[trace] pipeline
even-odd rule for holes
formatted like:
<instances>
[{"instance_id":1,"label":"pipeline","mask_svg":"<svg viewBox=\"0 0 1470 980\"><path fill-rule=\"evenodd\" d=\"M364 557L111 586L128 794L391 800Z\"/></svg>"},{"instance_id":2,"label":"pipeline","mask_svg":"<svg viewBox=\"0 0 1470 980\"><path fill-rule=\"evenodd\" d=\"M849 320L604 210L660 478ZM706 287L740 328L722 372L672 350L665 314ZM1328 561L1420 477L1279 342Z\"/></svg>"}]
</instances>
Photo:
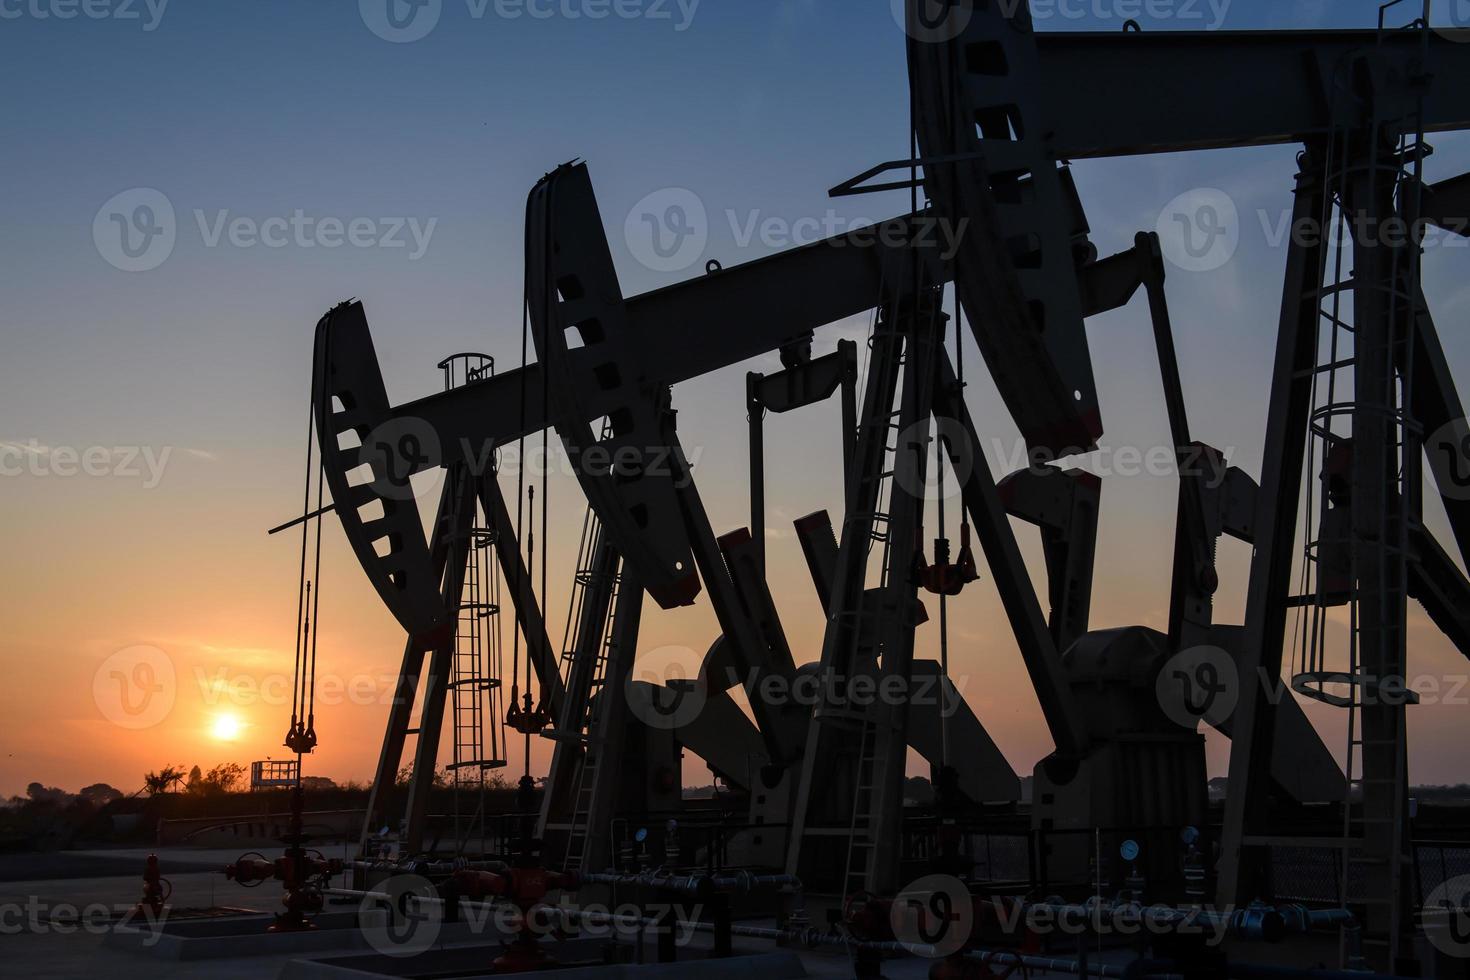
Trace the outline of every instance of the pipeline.
<instances>
[{"instance_id":1,"label":"pipeline","mask_svg":"<svg viewBox=\"0 0 1470 980\"><path fill-rule=\"evenodd\" d=\"M1090 901L1082 904L1051 902L1022 903L1018 911L1022 915L1031 910L1041 910L1058 918L1100 923L1104 918L1119 926L1138 927L1149 924L1165 927L1202 927L1248 941L1278 942L1289 934L1304 934L1315 929L1355 925L1353 914L1345 909L1312 910L1300 905L1275 906L1255 905L1225 913L1201 909L1191 909L1157 905L1119 904Z\"/></svg>"},{"instance_id":2,"label":"pipeline","mask_svg":"<svg viewBox=\"0 0 1470 980\"><path fill-rule=\"evenodd\" d=\"M787 943L798 943L811 948L824 947L841 947L896 954L907 953L936 959L940 952L934 947L926 945L858 940L835 933L824 933L814 929L779 929L730 924L730 935ZM567 908L542 904L527 910L528 914L535 913L559 917L566 923L608 924L633 930L666 927L668 923L639 916ZM391 904L405 898L379 891L339 888L324 889L324 895L361 901L372 900ZM691 932L712 933L716 931L714 923L677 921L677 925ZM410 900L418 904L443 906L447 903L442 897L415 895ZM461 905L473 908L493 908L498 903L460 898Z\"/></svg>"},{"instance_id":3,"label":"pipeline","mask_svg":"<svg viewBox=\"0 0 1470 980\"><path fill-rule=\"evenodd\" d=\"M1234 962L1227 964L1225 974L1232 980L1400 980L1393 975L1347 970L1306 969L1271 965Z\"/></svg>"},{"instance_id":4,"label":"pipeline","mask_svg":"<svg viewBox=\"0 0 1470 980\"><path fill-rule=\"evenodd\" d=\"M387 872L393 874L414 874L424 877L436 876L447 877L459 870L484 871L495 873L504 873L510 866L502 861L438 861L420 860L398 861L378 861L356 860L346 864L351 870L361 872Z\"/></svg>"},{"instance_id":5,"label":"pipeline","mask_svg":"<svg viewBox=\"0 0 1470 980\"><path fill-rule=\"evenodd\" d=\"M781 929L732 924L728 928L732 936L811 948L840 948L848 951L898 955L910 955L937 961L943 958L942 951L931 945L886 941L859 940L841 934L813 929ZM990 950L970 950L963 954L964 959L987 965L1064 973L1075 976L1083 974L1083 966L1077 961ZM539 905L531 911L561 918L562 927L572 924L609 925L631 931L668 927L669 923L637 916ZM1116 980L1183 980L1182 975L1167 973L1132 974L1116 967L1097 964L1086 967L1086 976ZM331 888L328 893L336 896L392 901L394 897L384 893ZM693 933L714 933L717 927L713 923L678 921L677 926ZM442 899L415 895L415 902L443 905ZM478 907L491 906L495 903L461 900L464 904ZM1321 980L1338 980L1324 976Z\"/></svg>"},{"instance_id":6,"label":"pipeline","mask_svg":"<svg viewBox=\"0 0 1470 980\"><path fill-rule=\"evenodd\" d=\"M1058 959L1003 951L972 949L963 954L964 959L986 966L1060 973L1076 976L1083 975L1085 967L1077 960ZM1089 977L1101 977L1110 980L1134 980L1134 976L1117 967L1090 963L1085 968L1085 975ZM1135 979L1138 980L1184 980L1179 974L1146 974Z\"/></svg>"},{"instance_id":7,"label":"pipeline","mask_svg":"<svg viewBox=\"0 0 1470 980\"><path fill-rule=\"evenodd\" d=\"M942 952L932 945L885 941L860 940L834 932L822 932L812 928L782 929L733 924L728 925L730 935L810 948L836 948L882 954L909 955L936 960L944 958ZM1229 980L1395 980L1389 975L1351 971L1313 970L1234 962L1225 967ZM971 949L960 954L963 959L983 965L1062 973L1074 976L1084 975L1084 966L1078 961L997 950ZM526 911L560 918L563 924L609 925L631 931L666 928L670 923L638 916L566 908L542 904ZM1165 965L1154 961L1142 961L1127 968L1089 963L1085 968L1085 976L1119 980L1183 980L1183 974L1171 972L1152 972L1152 967ZM1352 915L1340 909L1310 910L1298 907L1297 913L1314 926L1351 923ZM336 888L324 889L324 894L336 897L393 902L396 897L383 892ZM693 933L715 933L714 923L678 921L676 925ZM414 902L431 905L445 905L443 898L414 895ZM460 899L462 905L492 908L498 903ZM1172 909L1178 915L1188 914L1188 910ZM1086 906L1054 906L1058 908L1082 908Z\"/></svg>"}]
</instances>

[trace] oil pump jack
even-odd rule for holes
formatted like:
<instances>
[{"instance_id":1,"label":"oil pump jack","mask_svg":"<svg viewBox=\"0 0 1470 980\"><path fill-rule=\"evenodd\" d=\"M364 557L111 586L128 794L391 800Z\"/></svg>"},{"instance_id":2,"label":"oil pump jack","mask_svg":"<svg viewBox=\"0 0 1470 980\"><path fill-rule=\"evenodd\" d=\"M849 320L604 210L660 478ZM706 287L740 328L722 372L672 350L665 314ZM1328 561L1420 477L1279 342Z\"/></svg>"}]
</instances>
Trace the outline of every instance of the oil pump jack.
<instances>
[{"instance_id":1,"label":"oil pump jack","mask_svg":"<svg viewBox=\"0 0 1470 980\"><path fill-rule=\"evenodd\" d=\"M1197 438L1185 407L1158 237L1141 233L1128 251L1100 258L1068 162L1077 159L1302 142L1296 218L1327 217L1333 208L1451 224L1467 210L1466 180L1424 185L1425 133L1470 128L1470 48L1426 27L1331 32L1054 34L1034 32L1027 6L960 2L936 8L918 0L908 6L914 154L839 184L834 195L909 188L912 212L882 224L633 297L623 296L585 164L561 165L535 185L526 210L526 312L537 361L398 406L388 403L362 303L342 303L318 323L316 413L327 477L346 534L378 592L410 637L376 786L396 770L425 657L430 665L414 780L433 765L459 586L453 547L477 498L490 528L541 698L527 708L556 747L536 833L544 855L569 871L597 870L616 861L615 820L678 810L680 750L691 750L749 796L742 860L798 876L809 891L892 898L915 867L903 849L903 779L911 746L930 759L938 782L974 802L1018 797L1016 776L969 710L936 725L908 691L944 667L913 658L929 592L950 599L973 574L963 539L959 561L925 560L923 485L935 445L961 484L965 536L973 528L1056 747L1036 768L1032 823L1041 859L1058 891L1115 892L1140 875L1151 899L1185 899L1184 858L1207 832L1203 736L1180 721L1158 676L1183 653L1221 650L1241 679L1239 709L1207 720L1232 738L1230 785L1216 893L1230 906L1273 897L1264 831L1273 802L1336 801L1359 841L1331 844L1371 859L1383 902L1362 911L1390 960L1403 954L1407 897L1394 889L1406 852L1404 709L1367 704L1368 676L1402 675L1405 599L1413 595L1463 649L1470 585L1420 522L1419 449L1436 429L1455 464L1465 464L1464 415L1418 284L1418 242L1391 251L1356 242L1355 274L1324 285L1326 246L1291 243L1264 469L1259 484ZM1146 296L1180 476L1168 628L1088 629L1101 482L1080 467L1034 466L996 481L978 452L980 433L964 399L963 362L946 348L966 323L1002 398L1033 454L1057 461L1092 450L1103 431L1085 321L1129 303ZM827 617L819 660L798 669L765 578L758 415L820 402L843 392L844 513L803 518L796 527ZM567 649L556 658L498 485L472 465L483 451L554 426L590 505ZM678 438L674 386L772 351L782 355L782 375L750 379L754 527L716 537ZM1343 662L1312 646L1292 687L1308 698L1346 687L1347 707L1361 715L1363 776L1342 772L1293 698L1272 699L1289 609L1316 615L1345 604L1356 610L1354 640ZM695 602L705 592L721 628L695 681L654 686L630 680L645 595L665 610ZM1215 547L1223 534L1255 545L1245 625L1214 623ZM1290 595L1297 508L1308 436L1320 443L1322 522L1308 549L1314 589ZM848 348L812 357L817 329L875 310L861 401ZM387 489L436 466L450 474L427 540L412 502ZM1043 545L1049 614L1025 568L1010 518L1037 526ZM823 698L810 710L761 694L811 676ZM419 853L427 789L414 783L402 849ZM671 710L661 729L628 709L635 695ZM1196 84L1187 107L1158 84L1186 70ZM1470 542L1465 504L1445 493L1458 545ZM886 684L901 695L859 706L855 687ZM1353 393L1314 400L1314 391L1344 371ZM1324 312L1325 300L1353 294L1352 321ZM936 246L940 225L964 231L952 256ZM1356 326L1347 364L1337 341ZM730 696L743 684L749 719Z\"/></svg>"}]
</instances>

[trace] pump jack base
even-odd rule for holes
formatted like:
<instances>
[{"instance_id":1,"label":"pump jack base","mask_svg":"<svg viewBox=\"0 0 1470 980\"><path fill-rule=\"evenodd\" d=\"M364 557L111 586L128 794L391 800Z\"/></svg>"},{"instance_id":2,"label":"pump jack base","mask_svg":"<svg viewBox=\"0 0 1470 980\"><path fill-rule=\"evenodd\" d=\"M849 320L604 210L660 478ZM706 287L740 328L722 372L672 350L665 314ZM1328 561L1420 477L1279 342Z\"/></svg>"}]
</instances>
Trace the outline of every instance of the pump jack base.
<instances>
[{"instance_id":1,"label":"pump jack base","mask_svg":"<svg viewBox=\"0 0 1470 980\"><path fill-rule=\"evenodd\" d=\"M295 914L287 913L276 917L275 921L265 930L270 933L293 933L314 931L318 928L314 923Z\"/></svg>"},{"instance_id":2,"label":"pump jack base","mask_svg":"<svg viewBox=\"0 0 1470 980\"><path fill-rule=\"evenodd\" d=\"M506 952L493 961L494 970L498 974L524 973L550 969L558 965L557 961L547 952L544 946L534 940L526 941L518 941L506 945Z\"/></svg>"}]
</instances>

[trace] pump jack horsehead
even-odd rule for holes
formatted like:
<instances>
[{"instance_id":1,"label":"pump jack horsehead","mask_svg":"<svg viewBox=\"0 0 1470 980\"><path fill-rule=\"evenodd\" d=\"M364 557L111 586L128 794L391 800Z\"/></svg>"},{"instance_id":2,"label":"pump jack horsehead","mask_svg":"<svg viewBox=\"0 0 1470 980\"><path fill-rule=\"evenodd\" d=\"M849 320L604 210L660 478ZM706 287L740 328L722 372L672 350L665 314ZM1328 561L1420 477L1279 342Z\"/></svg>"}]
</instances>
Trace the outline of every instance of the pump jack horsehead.
<instances>
[{"instance_id":1,"label":"pump jack horsehead","mask_svg":"<svg viewBox=\"0 0 1470 980\"><path fill-rule=\"evenodd\" d=\"M393 781L426 658L429 666L403 848L418 853L437 742L459 586L455 540L479 506L491 528L537 687L555 752L538 828L545 854L573 872L607 866L613 817L678 807L680 749L690 750L750 797L750 824L789 824L789 835L746 834L748 864L784 866L814 891L892 897L902 885L903 774L909 747L931 762L940 784L970 803L1018 799L1018 779L945 677L946 710L911 699L859 707L842 693L860 681L889 680L910 692L942 666L914 659L915 630L930 620L924 589L948 599L974 575L968 559L925 561L923 485L936 443L960 481L965 533L973 527L1056 748L1037 768L1033 822L1053 873L1118 883L1127 870L1109 855L1093 870L1089 828L1128 829L1144 846L1140 866L1161 900L1183 899L1180 831L1205 826L1203 737L1154 692L1161 668L1185 650L1219 649L1246 679L1237 713L1204 719L1235 739L1230 776L1251 808L1265 793L1302 802L1343 800L1344 776L1292 697L1271 705L1250 678L1278 662L1299 475L1312 330L1300 331L1300 297L1318 288L1323 256L1292 247L1263 489L1190 431L1156 235L1140 234L1130 250L1100 258L1066 160L1304 141L1304 188L1350 115L1331 99L1342 65L1369 62L1354 84L1391 86L1435 74L1435 97L1421 102L1419 133L1470 127L1470 47L1427 32L1036 34L1026 5L952 3L936 26L911 2L908 56L919 158L881 165L835 188L834 195L912 187L928 204L882 224L633 297L622 295L586 165L569 162L541 179L527 201L526 303L537 362L396 407L388 402L362 303L342 303L318 323L316 412L327 476L345 532L375 588L408 634L399 698L391 712L376 787ZM776 351L785 370L751 385L751 404L785 384L784 409L851 390L850 348L812 357L818 328L876 309L862 402L844 413L845 506L836 530L824 513L796 522L827 621L819 661L798 669L764 576L763 527L715 536L677 434L674 385ZM1088 629L1100 481L1083 470L1038 466L994 480L964 398L963 366L945 348L963 320L1029 449L1056 460L1094 448L1103 431L1085 321L1126 304L1142 290L1154 330L1166 413L1181 466L1169 628ZM596 519L571 648L555 656L499 483L472 466L479 452L554 426ZM631 680L644 595L664 610L697 602L704 591L722 629L695 681L655 687ZM1422 301L1416 306L1415 411L1426 424L1463 415ZM1215 543L1222 534L1256 544L1246 625L1214 623ZM1456 640L1464 637L1465 581L1430 560L1411 586ZM1219 888L1230 903L1269 895L1240 871L1247 812L1232 794ZM1145 92L1186 64L1215 113L1186 113L1115 94ZM448 473L431 535L394 483L436 466ZM1048 615L1024 565L1010 517L1038 526L1044 547ZM1423 188L1418 212L1446 221L1469 197L1464 180ZM815 675L822 698L813 709L763 698L764 683ZM663 730L628 707L632 696L695 705ZM618 456L668 462L614 475L588 461ZM1457 504L1451 516L1462 549L1470 539L1470 516ZM950 251L925 231L937 224L963 231ZM882 577L869 581L869 554L880 543ZM375 793L367 826L377 827L384 801ZM752 719L730 696L743 683ZM942 310L951 284L962 316ZM1419 552L1443 555L1419 530Z\"/></svg>"}]
</instances>

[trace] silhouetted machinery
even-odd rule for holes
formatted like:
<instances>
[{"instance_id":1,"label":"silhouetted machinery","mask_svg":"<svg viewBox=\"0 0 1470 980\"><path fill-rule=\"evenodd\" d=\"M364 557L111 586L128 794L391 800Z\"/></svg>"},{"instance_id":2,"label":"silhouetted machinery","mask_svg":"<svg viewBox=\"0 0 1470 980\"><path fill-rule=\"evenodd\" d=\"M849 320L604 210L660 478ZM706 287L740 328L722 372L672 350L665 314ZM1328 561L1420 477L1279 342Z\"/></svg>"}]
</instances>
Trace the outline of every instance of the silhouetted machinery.
<instances>
[{"instance_id":1,"label":"silhouetted machinery","mask_svg":"<svg viewBox=\"0 0 1470 980\"><path fill-rule=\"evenodd\" d=\"M948 679L947 607L979 573L972 533L999 595L1056 749L1035 767L1031 842L1049 894L1116 895L1128 888L1163 902L1273 900L1271 849L1324 846L1343 859L1341 906L1358 913L1375 967L1412 958L1404 708L1374 696L1382 678L1405 676L1406 600L1413 596L1464 650L1470 584L1422 523L1424 448L1466 471L1466 422L1418 280L1424 223L1465 233L1470 177L1425 185L1426 133L1470 127L1470 45L1415 23L1363 32L1037 34L1025 4L911 2L908 49L918 158L880 165L832 190L835 195L908 188L914 209L883 224L632 297L623 294L585 164L560 165L533 188L526 209L525 331L537 359L513 370L470 370L444 391L399 406L389 403L361 302L334 307L316 327L314 408L325 475L342 527L373 584L408 636L364 838L376 833L409 734L418 735L412 786L396 845L403 857L426 854L425 814L446 703L455 690L512 693L481 711L480 744L501 725L555 742L534 836L543 859L567 874L629 868L630 854L785 870L813 893L885 903L926 867L971 874L966 824L921 858L908 847L904 782L911 748L930 764L946 826L1021 796L1017 777ZM1323 229L1354 216L1403 219L1418 231L1395 246L1356 233L1338 254L1327 236L1291 236L1263 472L1255 481L1194 433L1179 373L1158 236L1141 233L1128 251L1099 257L1068 160L1282 143L1301 144L1294 219ZM1034 458L1061 461L1094 450L1103 428L1085 323L1144 293L1180 478L1167 628L1089 629L1101 481L1081 465L1038 464L995 481L964 397L963 323ZM828 621L818 659L799 667L765 577L764 417L826 402L839 396L845 496L841 515L811 514L794 525ZM678 435L675 386L774 351L783 370L749 377L753 527L716 535ZM535 490L522 475L510 507L494 466L498 450L555 429L589 504L562 651L547 638L545 555L536 587ZM703 593L721 628L695 678L653 686L632 677L645 595L665 610L698 602ZM511 674L457 672L456 645L486 599L467 595L465 570L491 551L515 615ZM1354 713L1347 773L1339 767L1293 698L1273 699L1291 615L1313 621L1292 687ZM706 760L742 807L691 855L677 843L683 751ZM1245 624L1215 623L1216 541L1226 535L1255 545ZM1343 836L1291 840L1266 831L1274 804L1334 802ZM1231 737L1230 792L1218 841L1209 821L1201 719ZM961 485L958 550L943 525L926 559L925 483L947 474ZM820 327L872 311L865 375L849 342L816 356ZM1011 519L1036 527L1043 546L1046 604L1032 586ZM439 508L426 533L409 485L415 473L444 470ZM1460 554L1470 547L1470 502L1439 482ZM1309 491L1309 532L1297 541L1304 465L1325 467ZM1328 641L1325 612L1350 607L1353 635ZM941 632L941 661L915 659L918 629ZM482 769L505 759L500 743L455 756ZM819 693L814 704L770 694L805 686ZM934 228L963 229L950 254ZM1239 707L1210 711L1219 692Z\"/></svg>"}]
</instances>

